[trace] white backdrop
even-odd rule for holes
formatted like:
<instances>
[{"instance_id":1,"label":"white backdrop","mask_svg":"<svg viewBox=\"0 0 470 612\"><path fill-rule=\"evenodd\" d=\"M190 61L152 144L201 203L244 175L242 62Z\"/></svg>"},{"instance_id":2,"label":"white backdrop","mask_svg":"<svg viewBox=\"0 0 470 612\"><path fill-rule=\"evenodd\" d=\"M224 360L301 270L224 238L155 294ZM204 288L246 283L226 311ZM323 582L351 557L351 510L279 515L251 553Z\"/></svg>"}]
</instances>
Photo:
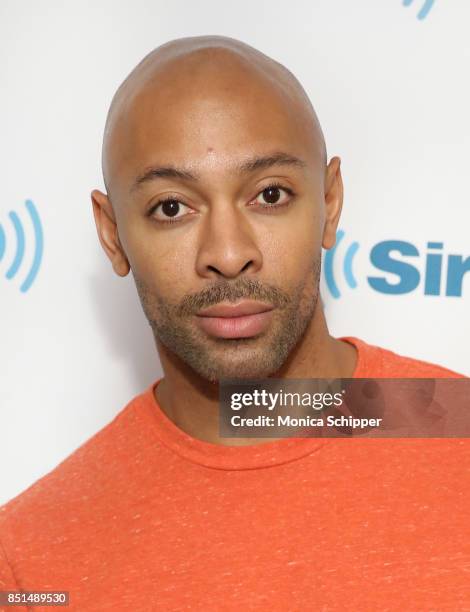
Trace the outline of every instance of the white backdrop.
<instances>
[{"instance_id":1,"label":"white backdrop","mask_svg":"<svg viewBox=\"0 0 470 612\"><path fill-rule=\"evenodd\" d=\"M323 278L322 287L330 330L335 335L351 335L470 375L468 339L470 335L470 273L463 277L462 296L446 296L447 258L453 254L449 286L458 284L457 264L470 256L470 200L467 187L470 134L469 36L470 4L464 0L415 0L405 7L403 0L300 0L288 3L277 0L248 2L129 0L115 1L3 0L0 4L0 166L2 170L0 217L5 252L0 259L1 332L0 397L0 503L10 499L52 468L109 421L134 396L161 375L157 354L131 278L116 277L97 240L90 199L91 188L103 188L100 166L100 147L106 112L115 89L140 59L160 43L185 35L220 34L241 39L285 64L302 82L316 108L326 136L329 155L341 155L346 200L340 229L345 232L332 261L333 278L341 295L334 298ZM377 269L369 257L375 246L390 240L404 242L414 255L389 255L414 267L402 268L404 284L421 275L417 286L398 296L372 288L367 278L383 277L382 285L397 283L398 276ZM424 294L427 242L442 243L442 285L439 296ZM43 234L43 257L29 290L21 291L39 246L25 201L30 199L38 213ZM359 243L351 265L357 287L349 287L343 268L350 245ZM16 266L19 241L12 210L24 231L24 259ZM428 5L434 4L423 19L417 17Z\"/></svg>"}]
</instances>

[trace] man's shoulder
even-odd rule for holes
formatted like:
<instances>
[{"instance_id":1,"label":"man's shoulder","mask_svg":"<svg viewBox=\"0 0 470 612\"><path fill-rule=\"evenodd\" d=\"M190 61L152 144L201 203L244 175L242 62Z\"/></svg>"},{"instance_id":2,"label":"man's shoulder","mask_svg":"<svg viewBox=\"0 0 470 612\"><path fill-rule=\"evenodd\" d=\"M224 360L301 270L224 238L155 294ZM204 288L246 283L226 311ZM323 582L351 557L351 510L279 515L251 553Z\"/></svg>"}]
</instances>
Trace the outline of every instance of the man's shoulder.
<instances>
[{"instance_id":1,"label":"man's shoulder","mask_svg":"<svg viewBox=\"0 0 470 612\"><path fill-rule=\"evenodd\" d=\"M389 349L383 347L370 344L363 340L352 336L346 336L338 339L351 343L356 347L358 359L354 376L360 378L466 378L466 376L443 366L433 363L397 353Z\"/></svg>"},{"instance_id":2,"label":"man's shoulder","mask_svg":"<svg viewBox=\"0 0 470 612\"><path fill-rule=\"evenodd\" d=\"M138 407L143 394L139 394L130 400L117 414L113 419L78 447L55 467L19 494L0 507L0 524L11 521L15 524L20 521L25 527L32 517L55 517L59 519L73 508L78 509L93 503L99 504L109 493L110 485L116 486L129 476L122 473L122 464L131 456L138 457L139 448L133 448L138 445L139 433L144 427Z\"/></svg>"}]
</instances>

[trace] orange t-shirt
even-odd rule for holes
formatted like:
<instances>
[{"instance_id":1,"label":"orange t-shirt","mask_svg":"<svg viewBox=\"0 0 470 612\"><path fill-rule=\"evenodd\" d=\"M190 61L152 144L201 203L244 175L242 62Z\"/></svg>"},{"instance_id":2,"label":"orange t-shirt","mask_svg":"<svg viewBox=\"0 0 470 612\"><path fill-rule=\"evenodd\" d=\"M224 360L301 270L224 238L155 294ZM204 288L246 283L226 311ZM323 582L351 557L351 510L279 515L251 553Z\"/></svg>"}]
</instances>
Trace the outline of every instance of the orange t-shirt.
<instances>
[{"instance_id":1,"label":"orange t-shirt","mask_svg":"<svg viewBox=\"0 0 470 612\"><path fill-rule=\"evenodd\" d=\"M292 438L239 447L211 444L188 436L167 418L156 402L153 391L157 381L123 408L115 418L48 474L0 509L0 540L4 557L0 561L0 590L70 591L69 609L84 612L135 612L161 610L238 611L242 610L323 611L470 611L470 441L466 439L388 439ZM358 347L358 361L354 377L460 377L448 369L400 356L354 338L342 338Z\"/></svg>"}]
</instances>

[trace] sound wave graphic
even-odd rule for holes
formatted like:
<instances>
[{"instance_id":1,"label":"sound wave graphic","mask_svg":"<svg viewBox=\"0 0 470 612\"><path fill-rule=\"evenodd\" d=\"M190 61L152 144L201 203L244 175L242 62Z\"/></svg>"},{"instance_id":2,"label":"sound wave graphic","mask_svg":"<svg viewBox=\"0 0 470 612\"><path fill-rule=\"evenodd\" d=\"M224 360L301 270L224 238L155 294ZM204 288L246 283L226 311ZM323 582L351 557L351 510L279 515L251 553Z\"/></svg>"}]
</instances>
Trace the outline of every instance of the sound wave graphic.
<instances>
[{"instance_id":1,"label":"sound wave graphic","mask_svg":"<svg viewBox=\"0 0 470 612\"><path fill-rule=\"evenodd\" d=\"M31 219L34 231L35 240L33 261L26 277L20 287L20 291L24 293L30 288L36 277L41 263L43 251L43 234L40 219L36 208L31 200L26 200L25 205ZM18 272L23 260L25 251L25 233L19 217L14 211L10 211L9 216L16 235L16 252L12 261L5 275L7 279L11 280ZM6 246L6 241L4 229L0 223L0 262L5 254Z\"/></svg>"},{"instance_id":2,"label":"sound wave graphic","mask_svg":"<svg viewBox=\"0 0 470 612\"><path fill-rule=\"evenodd\" d=\"M324 271L326 283L331 295L335 298L339 298L341 294L335 279L333 266L336 252L339 245L343 239L345 234L344 230L337 230L336 243L330 250L326 251L324 258ZM353 260L359 248L359 242L353 242L346 251L343 263L343 270L346 281L349 287L353 288L357 288L357 283L353 273L352 266Z\"/></svg>"},{"instance_id":3,"label":"sound wave graphic","mask_svg":"<svg viewBox=\"0 0 470 612\"><path fill-rule=\"evenodd\" d=\"M417 15L418 19L422 20L426 18L434 4L435 0L424 0L424 3ZM403 0L403 6L407 7L411 5L414 1L415 0Z\"/></svg>"}]
</instances>

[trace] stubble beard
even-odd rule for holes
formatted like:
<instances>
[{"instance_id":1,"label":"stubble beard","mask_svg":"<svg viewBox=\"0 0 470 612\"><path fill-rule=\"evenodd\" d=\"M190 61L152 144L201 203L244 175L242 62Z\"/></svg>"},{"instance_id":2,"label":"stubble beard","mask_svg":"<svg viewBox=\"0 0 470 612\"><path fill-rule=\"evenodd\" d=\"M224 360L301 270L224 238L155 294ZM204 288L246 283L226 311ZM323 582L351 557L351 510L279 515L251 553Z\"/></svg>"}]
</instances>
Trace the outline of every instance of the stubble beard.
<instances>
[{"instance_id":1,"label":"stubble beard","mask_svg":"<svg viewBox=\"0 0 470 612\"><path fill-rule=\"evenodd\" d=\"M134 275L137 290L143 310L155 338L204 379L213 383L225 378L245 379L266 378L273 375L280 369L304 334L315 313L318 301L321 262L319 257L313 262L309 277L288 294L278 288L252 279L242 278L232 283L218 283L200 292L186 296L179 304L171 303L151 290L146 283ZM209 337L194 324L194 316L199 309L223 302L234 302L242 299L253 299L269 302L275 305L273 323L267 331L257 337L241 339L226 339Z\"/></svg>"}]
</instances>

